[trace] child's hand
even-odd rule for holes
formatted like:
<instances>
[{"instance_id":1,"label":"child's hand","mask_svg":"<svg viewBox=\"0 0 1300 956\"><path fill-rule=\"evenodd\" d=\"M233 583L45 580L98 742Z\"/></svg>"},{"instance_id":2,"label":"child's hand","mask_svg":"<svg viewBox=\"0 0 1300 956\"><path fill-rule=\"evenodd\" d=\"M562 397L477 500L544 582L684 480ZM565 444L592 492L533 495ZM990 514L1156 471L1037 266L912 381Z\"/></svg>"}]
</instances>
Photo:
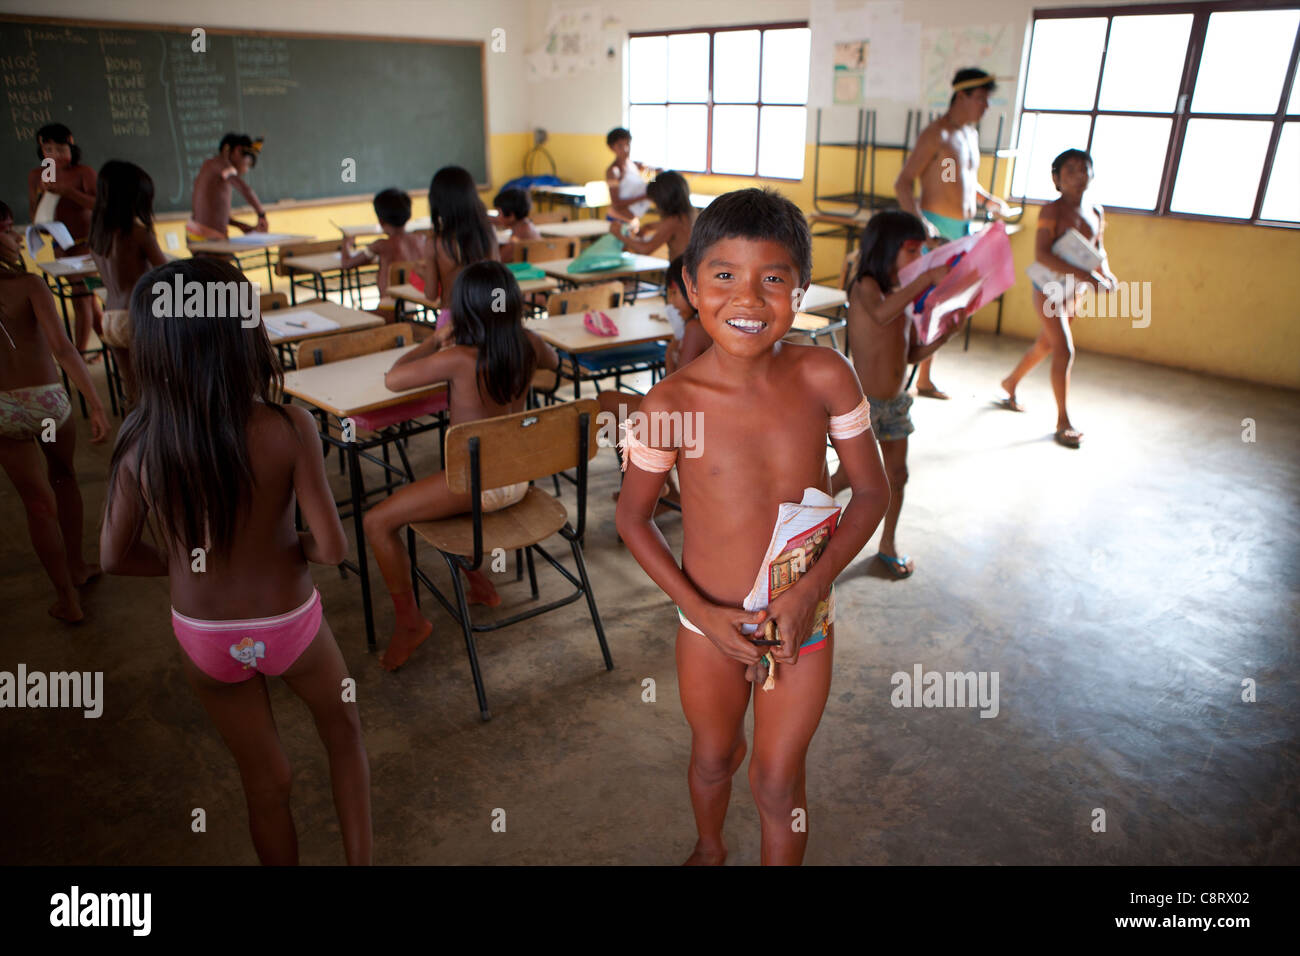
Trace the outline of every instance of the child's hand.
<instances>
[{"instance_id":1,"label":"child's hand","mask_svg":"<svg viewBox=\"0 0 1300 956\"><path fill-rule=\"evenodd\" d=\"M707 603L700 610L692 614L692 621L725 656L750 666L757 664L766 649L755 646L749 638L740 632L741 624L761 625L767 614L763 611L752 612L742 609Z\"/></svg>"},{"instance_id":2,"label":"child's hand","mask_svg":"<svg viewBox=\"0 0 1300 956\"><path fill-rule=\"evenodd\" d=\"M109 435L110 429L105 413L102 407L91 409L90 419L91 435L91 442L96 444L104 442Z\"/></svg>"},{"instance_id":3,"label":"child's hand","mask_svg":"<svg viewBox=\"0 0 1300 956\"><path fill-rule=\"evenodd\" d=\"M799 646L811 633L816 611L820 596L809 587L796 584L773 600L768 609L768 616L776 622L781 646L772 648L773 658L780 663L795 664L798 658Z\"/></svg>"},{"instance_id":4,"label":"child's hand","mask_svg":"<svg viewBox=\"0 0 1300 956\"><path fill-rule=\"evenodd\" d=\"M262 214L258 216L256 227L250 231L257 232L267 232L269 228L268 220L265 214Z\"/></svg>"},{"instance_id":5,"label":"child's hand","mask_svg":"<svg viewBox=\"0 0 1300 956\"><path fill-rule=\"evenodd\" d=\"M925 274L925 279L928 285L937 285L944 279L951 270L952 266L945 264L940 264L928 270Z\"/></svg>"}]
</instances>

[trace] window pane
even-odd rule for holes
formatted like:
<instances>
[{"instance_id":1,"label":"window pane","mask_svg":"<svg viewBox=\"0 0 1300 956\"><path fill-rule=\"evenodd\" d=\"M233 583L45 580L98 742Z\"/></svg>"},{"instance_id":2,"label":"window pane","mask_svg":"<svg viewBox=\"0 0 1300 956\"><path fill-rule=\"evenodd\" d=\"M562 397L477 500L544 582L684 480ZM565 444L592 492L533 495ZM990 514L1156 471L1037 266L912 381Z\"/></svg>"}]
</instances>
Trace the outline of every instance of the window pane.
<instances>
[{"instance_id":1,"label":"window pane","mask_svg":"<svg viewBox=\"0 0 1300 956\"><path fill-rule=\"evenodd\" d=\"M1091 151L1094 161L1095 178L1089 196L1103 205L1154 210L1168 148L1172 119L1100 115L1096 120Z\"/></svg>"},{"instance_id":2,"label":"window pane","mask_svg":"<svg viewBox=\"0 0 1300 956\"><path fill-rule=\"evenodd\" d=\"M654 37L634 38L629 41L629 96L631 102L665 102L667 93L667 37Z\"/></svg>"},{"instance_id":3,"label":"window pane","mask_svg":"<svg viewBox=\"0 0 1300 956\"><path fill-rule=\"evenodd\" d=\"M801 28L797 29L765 31L763 39L762 78L762 100L767 103L806 104L808 91L810 54L810 29ZM765 112L764 127L767 121Z\"/></svg>"},{"instance_id":4,"label":"window pane","mask_svg":"<svg viewBox=\"0 0 1300 956\"><path fill-rule=\"evenodd\" d=\"M793 179L803 179L807 122L805 107L762 107L761 114L758 171L759 176Z\"/></svg>"},{"instance_id":5,"label":"window pane","mask_svg":"<svg viewBox=\"0 0 1300 956\"><path fill-rule=\"evenodd\" d=\"M1174 112L1184 64L1193 15L1189 13L1176 15L1118 16L1113 19L1107 50L1099 106L1103 110Z\"/></svg>"},{"instance_id":6,"label":"window pane","mask_svg":"<svg viewBox=\"0 0 1300 956\"><path fill-rule=\"evenodd\" d=\"M1095 101L1098 73L1104 48L1107 19L1103 18L1042 20L1035 21L1026 85L1025 109L1092 109Z\"/></svg>"},{"instance_id":7,"label":"window pane","mask_svg":"<svg viewBox=\"0 0 1300 956\"><path fill-rule=\"evenodd\" d=\"M674 34L668 37L668 100L678 102L706 102L708 93L709 34Z\"/></svg>"},{"instance_id":8,"label":"window pane","mask_svg":"<svg viewBox=\"0 0 1300 956\"><path fill-rule=\"evenodd\" d=\"M1069 148L1086 148L1091 117L1059 114L1039 114L1025 113L1022 117L1019 141L1019 153L1016 159L1013 182L1013 194L1031 199L1055 199L1058 194L1051 175L1051 163L1058 154Z\"/></svg>"},{"instance_id":9,"label":"window pane","mask_svg":"<svg viewBox=\"0 0 1300 956\"><path fill-rule=\"evenodd\" d=\"M1272 125L1262 121L1191 119L1188 123L1171 205L1172 211L1231 217L1248 218L1252 214Z\"/></svg>"},{"instance_id":10,"label":"window pane","mask_svg":"<svg viewBox=\"0 0 1300 956\"><path fill-rule=\"evenodd\" d=\"M676 170L705 171L707 134L707 107L702 105L670 105L667 109L667 137L665 162L662 167Z\"/></svg>"},{"instance_id":11,"label":"window pane","mask_svg":"<svg viewBox=\"0 0 1300 956\"><path fill-rule=\"evenodd\" d=\"M714 34L714 56L713 97L715 102L756 102L758 98L759 80L759 31L732 31Z\"/></svg>"},{"instance_id":12,"label":"window pane","mask_svg":"<svg viewBox=\"0 0 1300 956\"><path fill-rule=\"evenodd\" d=\"M633 138L633 153L637 161L660 168L666 168L666 108L662 106L631 106L629 110L629 129Z\"/></svg>"},{"instance_id":13,"label":"window pane","mask_svg":"<svg viewBox=\"0 0 1300 956\"><path fill-rule=\"evenodd\" d=\"M1274 113L1277 109L1300 15L1300 9L1238 12L1218 12L1210 15L1192 102L1192 112L1249 113Z\"/></svg>"},{"instance_id":14,"label":"window pane","mask_svg":"<svg viewBox=\"0 0 1300 956\"><path fill-rule=\"evenodd\" d=\"M756 158L758 108L754 106L715 106L713 113L713 137L712 172L754 175Z\"/></svg>"},{"instance_id":15,"label":"window pane","mask_svg":"<svg viewBox=\"0 0 1300 956\"><path fill-rule=\"evenodd\" d=\"M1261 213L1263 219L1295 222L1300 221L1300 123L1291 122L1284 125L1279 141Z\"/></svg>"}]
</instances>

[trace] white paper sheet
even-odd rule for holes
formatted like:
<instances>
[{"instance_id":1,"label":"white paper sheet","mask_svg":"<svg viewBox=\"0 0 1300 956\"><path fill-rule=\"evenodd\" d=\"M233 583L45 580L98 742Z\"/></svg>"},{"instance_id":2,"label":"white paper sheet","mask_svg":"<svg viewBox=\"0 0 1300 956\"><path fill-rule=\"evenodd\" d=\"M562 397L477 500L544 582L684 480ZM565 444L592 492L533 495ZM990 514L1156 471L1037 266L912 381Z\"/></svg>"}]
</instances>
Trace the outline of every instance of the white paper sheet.
<instances>
[{"instance_id":1,"label":"white paper sheet","mask_svg":"<svg viewBox=\"0 0 1300 956\"><path fill-rule=\"evenodd\" d=\"M66 250L72 247L75 243L67 228L63 223L56 221L30 224L26 231L26 241L29 254L33 257L44 245L44 241L41 237L42 233L48 233L59 247Z\"/></svg>"},{"instance_id":2,"label":"white paper sheet","mask_svg":"<svg viewBox=\"0 0 1300 956\"><path fill-rule=\"evenodd\" d=\"M49 192L44 192L41 196L34 217L34 223L47 223L55 220L55 210L60 199L59 195Z\"/></svg>"},{"instance_id":3,"label":"white paper sheet","mask_svg":"<svg viewBox=\"0 0 1300 956\"><path fill-rule=\"evenodd\" d=\"M263 313L262 317L270 337L274 339L320 332L330 332L341 328L339 323L310 309L298 309L285 312L281 310Z\"/></svg>"}]
</instances>

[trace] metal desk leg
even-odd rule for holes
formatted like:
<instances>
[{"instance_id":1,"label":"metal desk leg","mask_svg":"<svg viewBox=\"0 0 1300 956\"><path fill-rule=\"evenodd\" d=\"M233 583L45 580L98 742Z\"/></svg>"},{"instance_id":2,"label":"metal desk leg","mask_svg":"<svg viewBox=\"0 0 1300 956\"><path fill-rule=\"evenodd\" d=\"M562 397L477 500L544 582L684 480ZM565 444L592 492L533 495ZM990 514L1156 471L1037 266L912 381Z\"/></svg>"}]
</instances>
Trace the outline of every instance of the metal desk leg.
<instances>
[{"instance_id":1,"label":"metal desk leg","mask_svg":"<svg viewBox=\"0 0 1300 956\"><path fill-rule=\"evenodd\" d=\"M1003 311L1003 295L1000 295L998 299L998 308L995 331L995 334L1000 336Z\"/></svg>"},{"instance_id":2,"label":"metal desk leg","mask_svg":"<svg viewBox=\"0 0 1300 956\"><path fill-rule=\"evenodd\" d=\"M357 567L361 585L366 636L368 649L372 650L376 649L374 630L372 598L368 573L368 561L363 519L364 492L356 441L347 442L347 458L350 472L351 500L357 549Z\"/></svg>"},{"instance_id":3,"label":"metal desk leg","mask_svg":"<svg viewBox=\"0 0 1300 956\"><path fill-rule=\"evenodd\" d=\"M265 267L268 275L268 291L274 293L274 284L272 263L270 247L268 246L264 248Z\"/></svg>"}]
</instances>

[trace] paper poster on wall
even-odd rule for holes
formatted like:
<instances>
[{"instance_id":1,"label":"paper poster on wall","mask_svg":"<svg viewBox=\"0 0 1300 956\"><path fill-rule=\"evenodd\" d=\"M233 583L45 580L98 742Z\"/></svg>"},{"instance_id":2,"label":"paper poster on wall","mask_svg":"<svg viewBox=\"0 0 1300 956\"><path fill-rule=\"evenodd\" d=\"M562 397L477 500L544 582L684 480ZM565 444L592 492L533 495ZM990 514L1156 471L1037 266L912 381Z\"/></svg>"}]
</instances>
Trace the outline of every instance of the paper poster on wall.
<instances>
[{"instance_id":1,"label":"paper poster on wall","mask_svg":"<svg viewBox=\"0 0 1300 956\"><path fill-rule=\"evenodd\" d=\"M541 42L528 51L525 58L531 80L568 76L594 71L606 61L606 39L599 6L558 7L552 5Z\"/></svg>"},{"instance_id":2,"label":"paper poster on wall","mask_svg":"<svg viewBox=\"0 0 1300 956\"><path fill-rule=\"evenodd\" d=\"M879 26L871 37L872 54L868 60L864 76L865 96L870 99L912 104L916 102L921 93L921 31L918 23L900 23L892 26Z\"/></svg>"},{"instance_id":3,"label":"paper poster on wall","mask_svg":"<svg viewBox=\"0 0 1300 956\"><path fill-rule=\"evenodd\" d=\"M933 111L943 111L947 109L951 96L951 80L957 70L967 67L978 67L1002 80L990 100L991 108L1007 111L1015 92L1014 81L1018 68L1023 31L1007 24L974 27L929 29L921 33L921 59L924 87L924 108Z\"/></svg>"},{"instance_id":4,"label":"paper poster on wall","mask_svg":"<svg viewBox=\"0 0 1300 956\"><path fill-rule=\"evenodd\" d=\"M834 61L833 101L835 105L861 105L864 100L864 79L870 50L868 42L862 41L840 42L835 44Z\"/></svg>"}]
</instances>

